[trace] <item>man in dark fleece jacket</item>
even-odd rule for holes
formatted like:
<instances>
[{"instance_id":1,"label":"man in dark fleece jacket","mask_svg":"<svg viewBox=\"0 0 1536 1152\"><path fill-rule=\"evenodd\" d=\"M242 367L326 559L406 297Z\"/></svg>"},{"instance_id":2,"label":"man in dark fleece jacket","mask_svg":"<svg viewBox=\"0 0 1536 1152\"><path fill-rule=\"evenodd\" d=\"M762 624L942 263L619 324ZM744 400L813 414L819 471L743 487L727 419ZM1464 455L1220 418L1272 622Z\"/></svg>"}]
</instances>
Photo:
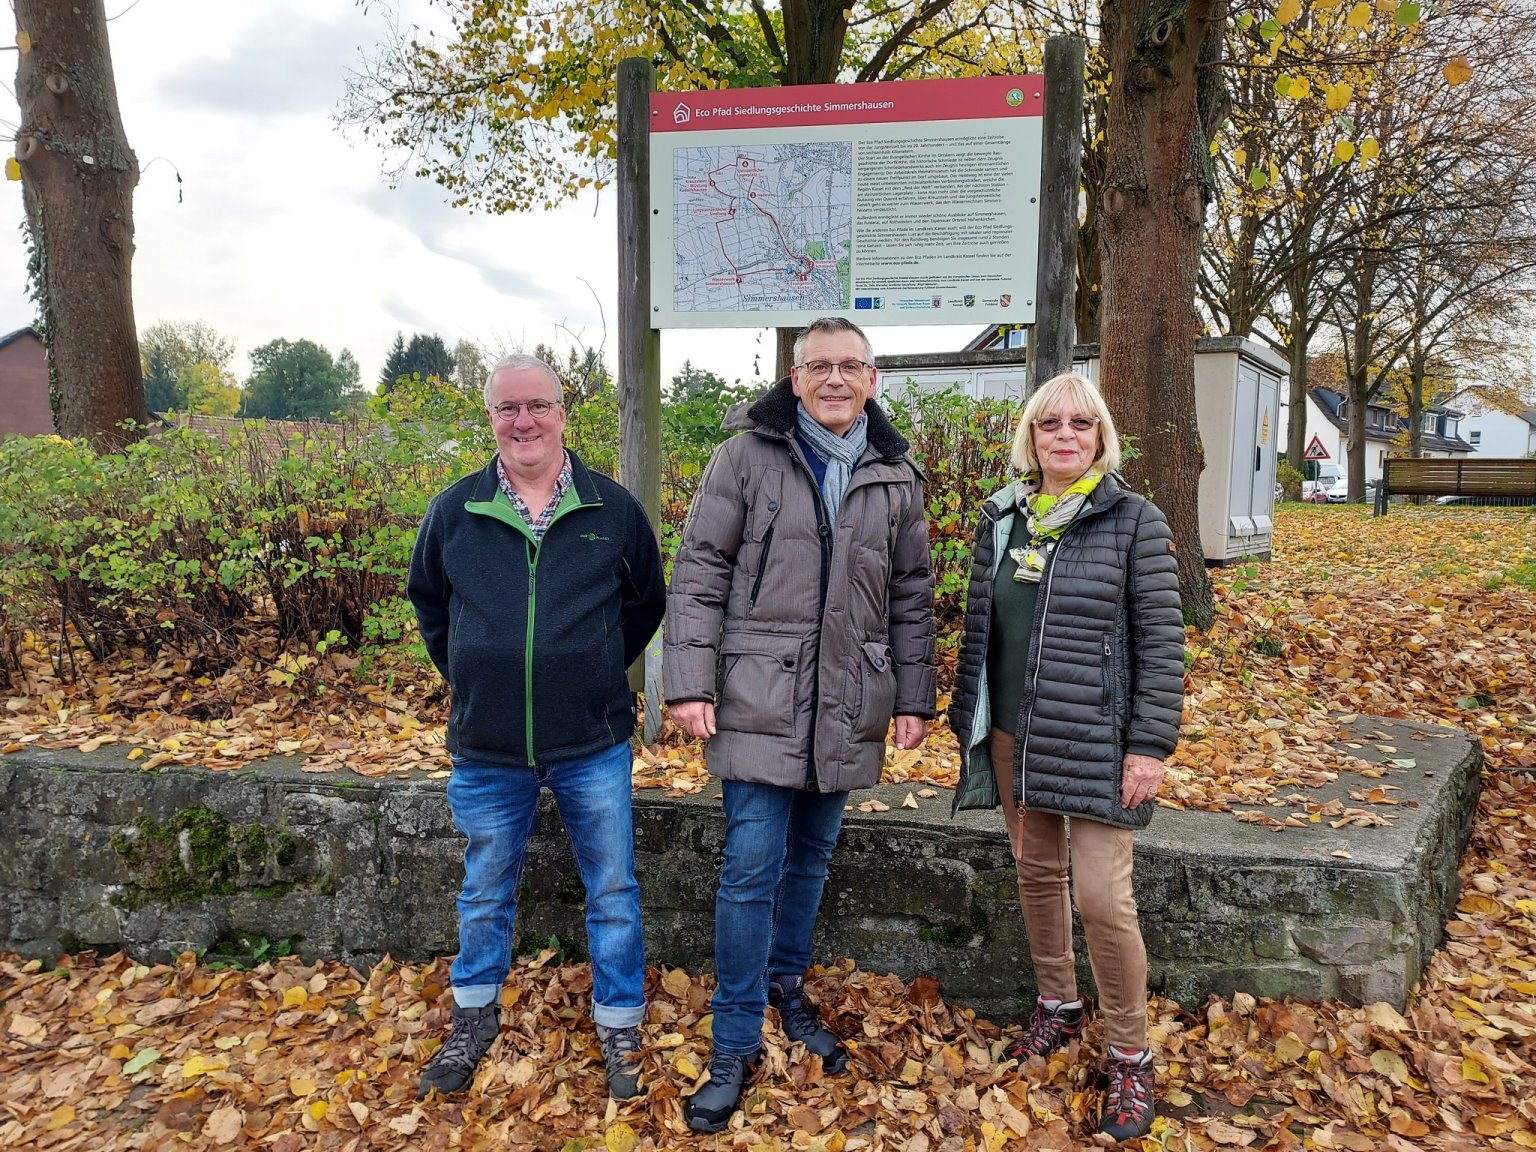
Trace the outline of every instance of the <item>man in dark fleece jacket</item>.
<instances>
[{"instance_id":1,"label":"man in dark fleece jacket","mask_svg":"<svg viewBox=\"0 0 1536 1152\"><path fill-rule=\"evenodd\" d=\"M453 763L447 794L455 825L466 838L464 884L458 900L459 951L451 970L454 1001L449 1035L422 1073L418 1094L462 1092L499 1033L499 996L511 962L517 890L541 787L553 792L585 886L593 1014L612 1096L624 1100L639 1093L639 1027L644 1015L644 952L632 836L630 739L635 727L634 698L625 675L661 622L666 595L655 534L638 502L620 485L589 470L563 443L565 416L557 373L533 356L504 359L488 376L483 397L499 451L486 467L439 492L426 513L413 554L408 589L427 651L451 689L447 744Z\"/></svg>"}]
</instances>

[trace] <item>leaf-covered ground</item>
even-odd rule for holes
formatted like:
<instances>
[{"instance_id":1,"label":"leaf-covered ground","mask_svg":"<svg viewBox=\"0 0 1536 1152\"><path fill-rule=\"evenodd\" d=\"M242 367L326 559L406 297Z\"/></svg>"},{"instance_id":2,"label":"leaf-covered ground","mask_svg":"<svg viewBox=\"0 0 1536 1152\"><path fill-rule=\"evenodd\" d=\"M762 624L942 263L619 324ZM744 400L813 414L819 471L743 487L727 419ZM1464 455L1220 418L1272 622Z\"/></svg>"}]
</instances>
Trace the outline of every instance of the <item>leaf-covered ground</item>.
<instances>
[{"instance_id":1,"label":"leaf-covered ground","mask_svg":"<svg viewBox=\"0 0 1536 1152\"><path fill-rule=\"evenodd\" d=\"M1290 507L1279 517L1277 563L1224 571L1219 624L1194 645L1184 737L1166 803L1226 809L1285 828L1297 804L1293 791L1337 772L1381 773L1377 749L1357 759L1333 750L1339 712L1437 719L1474 731L1483 741L1487 770L1455 919L1404 1015L1377 1007L1215 1000L1194 1014L1154 1001L1159 1093L1169 1110L1146 1148L1536 1149L1536 682L1536 521L1520 511L1402 509L1379 521L1354 508ZM992 1062L1011 1033L945 1002L926 979L911 987L843 961L811 981L838 1028L858 1040L851 1073L827 1078L794 1057L770 1029L766 1072L751 1089L742 1126L717 1138L687 1135L678 1117L706 1056L709 979L674 970L652 974L646 1098L617 1108L606 1101L595 1037L584 1015L589 972L544 956L522 962L504 994L506 1029L471 1096L455 1103L414 1101L415 1072L437 1044L448 1009L446 965L380 967L371 973L289 961L248 972L213 971L192 961L158 969L84 956L56 970L0 957L0 1148L546 1149L765 1148L926 1152L1068 1147L1088 1141L1093 1095L1088 1059L1103 1048L1095 1027L1081 1049L1020 1073ZM387 688L356 686L314 697L311 678L354 686L345 658L248 667L200 684L192 668L91 670L79 685L62 685L40 664L7 703L0 748L132 744L146 766L171 760L231 768L270 752L306 752L318 771L346 763L372 772L441 767L438 691L428 679L385 668ZM695 748L663 744L642 753L636 783L692 791L703 785ZM953 778L954 739L940 727L924 750L891 763L890 778L943 785Z\"/></svg>"}]
</instances>

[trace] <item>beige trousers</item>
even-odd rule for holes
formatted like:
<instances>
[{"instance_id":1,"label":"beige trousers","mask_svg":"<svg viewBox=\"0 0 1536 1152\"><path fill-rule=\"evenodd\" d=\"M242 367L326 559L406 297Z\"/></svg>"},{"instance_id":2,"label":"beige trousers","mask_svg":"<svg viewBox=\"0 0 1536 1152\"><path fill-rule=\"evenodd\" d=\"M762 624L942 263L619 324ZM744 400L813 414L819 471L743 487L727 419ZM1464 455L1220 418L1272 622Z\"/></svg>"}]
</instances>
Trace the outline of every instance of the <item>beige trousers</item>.
<instances>
[{"instance_id":1,"label":"beige trousers","mask_svg":"<svg viewBox=\"0 0 1536 1152\"><path fill-rule=\"evenodd\" d=\"M1072 933L1072 907L1074 898L1083 928L1108 1043L1130 1052L1146 1048L1147 1008L1147 963L1132 886L1133 831L1084 818L1071 821L1069 842L1067 817L1039 811L1018 812L1013 794L1014 735L995 728L990 731L989 748L1017 873L1019 897L1040 997L1067 1001L1078 999ZM1071 890L1067 887L1070 862Z\"/></svg>"}]
</instances>

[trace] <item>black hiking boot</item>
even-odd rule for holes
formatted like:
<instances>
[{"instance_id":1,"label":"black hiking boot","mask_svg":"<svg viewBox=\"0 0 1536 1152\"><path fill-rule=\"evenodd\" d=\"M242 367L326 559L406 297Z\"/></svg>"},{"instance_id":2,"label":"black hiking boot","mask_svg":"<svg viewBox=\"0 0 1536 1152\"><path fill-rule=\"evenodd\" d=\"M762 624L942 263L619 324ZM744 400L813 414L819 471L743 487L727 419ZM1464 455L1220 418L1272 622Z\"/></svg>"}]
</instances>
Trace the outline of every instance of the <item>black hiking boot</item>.
<instances>
[{"instance_id":1,"label":"black hiking boot","mask_svg":"<svg viewBox=\"0 0 1536 1152\"><path fill-rule=\"evenodd\" d=\"M830 1074L840 1073L847 1064L847 1053L838 1037L823 1025L814 1006L805 999L803 975L779 975L771 978L768 984L768 1003L778 1011L783 1032L790 1041L803 1043L808 1052L821 1057L824 1071Z\"/></svg>"},{"instance_id":2,"label":"black hiking boot","mask_svg":"<svg viewBox=\"0 0 1536 1152\"><path fill-rule=\"evenodd\" d=\"M1155 1114L1153 1057L1149 1048L1132 1057L1125 1058L1112 1051L1107 1062L1107 1086L1100 1131L1118 1141L1138 1138L1150 1132Z\"/></svg>"},{"instance_id":3,"label":"black hiking boot","mask_svg":"<svg viewBox=\"0 0 1536 1152\"><path fill-rule=\"evenodd\" d=\"M718 1132L723 1130L738 1107L746 1082L754 1071L761 1051L745 1056L715 1053L708 1064L709 1080L684 1101L684 1117L689 1129L699 1132Z\"/></svg>"},{"instance_id":4,"label":"black hiking boot","mask_svg":"<svg viewBox=\"0 0 1536 1152\"><path fill-rule=\"evenodd\" d=\"M609 1028L598 1024L596 1029L605 1061L607 1088L613 1100L623 1101L631 1099L640 1093L641 1068L639 1062L642 1043L637 1027Z\"/></svg>"},{"instance_id":5,"label":"black hiking boot","mask_svg":"<svg viewBox=\"0 0 1536 1152\"><path fill-rule=\"evenodd\" d=\"M449 1035L424 1069L419 1082L418 1099L423 1099L434 1089L445 1095L461 1092L470 1085L478 1064L492 1046L500 1030L499 1005L494 1003L485 1007L463 1008L455 1005L452 1011Z\"/></svg>"},{"instance_id":6,"label":"black hiking boot","mask_svg":"<svg viewBox=\"0 0 1536 1152\"><path fill-rule=\"evenodd\" d=\"M1033 1056L1044 1058L1051 1052L1066 1045L1070 1040L1081 1034L1085 1025L1087 1014L1085 1005L1080 1001L1073 1006L1063 1005L1053 1010L1038 1002L1028 1032L1005 1047L1002 1056L1003 1061L1012 1060L1022 1064Z\"/></svg>"}]
</instances>

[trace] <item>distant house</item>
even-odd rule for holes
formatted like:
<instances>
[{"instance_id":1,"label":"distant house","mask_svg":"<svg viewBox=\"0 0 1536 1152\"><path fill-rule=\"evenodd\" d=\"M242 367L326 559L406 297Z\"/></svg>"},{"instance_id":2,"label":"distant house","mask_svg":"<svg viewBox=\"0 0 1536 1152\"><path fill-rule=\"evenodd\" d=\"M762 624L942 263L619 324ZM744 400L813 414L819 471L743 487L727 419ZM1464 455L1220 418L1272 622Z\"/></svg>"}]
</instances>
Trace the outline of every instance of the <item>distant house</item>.
<instances>
[{"instance_id":1,"label":"distant house","mask_svg":"<svg viewBox=\"0 0 1536 1152\"><path fill-rule=\"evenodd\" d=\"M0 337L0 439L13 434L28 436L54 433L54 422L50 403L46 353L38 333L29 326Z\"/></svg>"},{"instance_id":2,"label":"distant house","mask_svg":"<svg viewBox=\"0 0 1536 1152\"><path fill-rule=\"evenodd\" d=\"M1310 447L1315 440L1328 455L1320 463L1320 475L1344 476L1349 418L1347 397L1327 387L1311 387L1307 395L1306 441ZM1365 423L1365 478L1368 483L1380 479L1387 456L1406 454L1406 420L1387 403L1367 404ZM1461 436L1460 426L1465 414L1458 409L1438 404L1423 413L1421 452L1426 458L1464 458L1474 451L1474 446Z\"/></svg>"},{"instance_id":3,"label":"distant house","mask_svg":"<svg viewBox=\"0 0 1536 1152\"><path fill-rule=\"evenodd\" d=\"M1520 458L1536 456L1536 408L1528 407L1512 412L1497 402L1486 386L1478 384L1462 388L1451 400L1466 412L1461 428L1464 437L1479 456L1491 458Z\"/></svg>"}]
</instances>

